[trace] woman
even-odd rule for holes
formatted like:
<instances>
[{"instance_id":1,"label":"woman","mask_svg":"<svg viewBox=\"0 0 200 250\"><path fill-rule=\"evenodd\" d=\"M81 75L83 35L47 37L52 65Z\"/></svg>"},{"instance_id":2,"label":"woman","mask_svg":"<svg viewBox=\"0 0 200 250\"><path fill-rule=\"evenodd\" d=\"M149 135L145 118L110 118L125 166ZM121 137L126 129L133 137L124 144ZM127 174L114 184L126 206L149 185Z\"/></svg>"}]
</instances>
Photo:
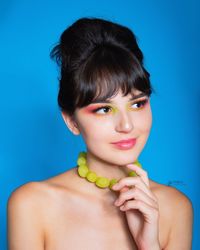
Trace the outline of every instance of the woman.
<instances>
[{"instance_id":1,"label":"woman","mask_svg":"<svg viewBox=\"0 0 200 250\"><path fill-rule=\"evenodd\" d=\"M135 249L146 250L168 249L185 250L191 249L192 228L193 215L191 202L186 196L174 188L159 184L149 179L147 173L137 160L148 138L152 124L152 116L150 102L150 97L152 90L148 73L145 69L143 63L143 55L137 44L134 34L126 27L101 19L81 18L64 31L57 46L51 51L51 57L57 61L61 68L60 85L58 99L63 118L67 126L74 135L81 134L86 144L87 152L80 153L77 161L78 166L59 175L43 181L27 183L13 192L8 203L8 237L10 250L43 250L62 250L66 249L73 250L109 250L113 248L121 250Z\"/></svg>"}]
</instances>

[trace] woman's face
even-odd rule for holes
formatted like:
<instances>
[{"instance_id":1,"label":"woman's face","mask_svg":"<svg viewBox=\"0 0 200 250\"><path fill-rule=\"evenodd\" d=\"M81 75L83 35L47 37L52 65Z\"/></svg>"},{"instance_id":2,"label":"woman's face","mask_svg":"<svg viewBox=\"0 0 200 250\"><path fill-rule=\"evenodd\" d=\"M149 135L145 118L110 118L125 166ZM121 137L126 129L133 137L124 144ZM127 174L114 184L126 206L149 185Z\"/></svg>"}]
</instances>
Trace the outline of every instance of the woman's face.
<instances>
[{"instance_id":1,"label":"woman's face","mask_svg":"<svg viewBox=\"0 0 200 250\"><path fill-rule=\"evenodd\" d=\"M150 98L144 94L140 97L138 96L143 94L139 90L135 90L133 96L130 94L123 97L120 91L115 97L114 97L102 103L92 103L85 107L76 110L74 116L74 121L73 125L68 123L73 131L73 126L75 125L77 134L81 133L86 144L88 151L95 157L114 165L123 165L135 162L146 143L152 126L152 114L150 104ZM126 140L128 139L136 139L135 145L133 141L120 144L112 144L122 140ZM131 100L132 96L136 98Z\"/></svg>"}]
</instances>

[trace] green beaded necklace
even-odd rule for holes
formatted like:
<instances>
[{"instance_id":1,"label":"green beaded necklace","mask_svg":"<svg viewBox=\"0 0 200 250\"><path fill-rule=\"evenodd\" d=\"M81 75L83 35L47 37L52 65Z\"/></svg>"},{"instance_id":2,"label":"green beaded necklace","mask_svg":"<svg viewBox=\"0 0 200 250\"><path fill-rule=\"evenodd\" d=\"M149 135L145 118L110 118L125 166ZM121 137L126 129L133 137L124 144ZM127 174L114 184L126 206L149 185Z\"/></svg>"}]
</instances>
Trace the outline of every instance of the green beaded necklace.
<instances>
[{"instance_id":1,"label":"green beaded necklace","mask_svg":"<svg viewBox=\"0 0 200 250\"><path fill-rule=\"evenodd\" d=\"M77 162L78 166L78 173L80 177L85 178L90 182L95 183L97 187L101 188L105 188L109 187L112 191L112 186L118 182L116 179L113 179L109 180L108 178L99 176L94 172L89 170L89 169L86 162L86 152L80 152L78 158ZM136 171L130 171L128 175L129 176L136 176L138 175L134 172ZM138 160L137 161L133 163L137 165L140 167L142 167Z\"/></svg>"}]
</instances>

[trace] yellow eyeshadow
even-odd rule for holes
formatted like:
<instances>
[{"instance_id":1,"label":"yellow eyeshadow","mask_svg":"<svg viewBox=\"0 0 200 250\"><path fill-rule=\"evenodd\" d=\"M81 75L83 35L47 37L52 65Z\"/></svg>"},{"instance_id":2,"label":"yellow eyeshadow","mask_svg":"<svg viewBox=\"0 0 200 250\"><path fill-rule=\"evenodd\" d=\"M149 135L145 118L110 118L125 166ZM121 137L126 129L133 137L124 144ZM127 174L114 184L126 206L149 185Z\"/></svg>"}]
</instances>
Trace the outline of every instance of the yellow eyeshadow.
<instances>
[{"instance_id":1,"label":"yellow eyeshadow","mask_svg":"<svg viewBox=\"0 0 200 250\"><path fill-rule=\"evenodd\" d=\"M135 110L133 111L138 111L144 108L145 104L149 101L147 100L142 100L131 104L127 104L126 107L127 110L130 111ZM140 107L138 108L134 108L131 106L138 103L142 103L144 104Z\"/></svg>"},{"instance_id":2,"label":"yellow eyeshadow","mask_svg":"<svg viewBox=\"0 0 200 250\"><path fill-rule=\"evenodd\" d=\"M126 110L129 111L138 111L144 108L145 104L149 101L147 100L140 100L137 102L131 103L127 103L126 106ZM101 107L98 109L108 108L110 109L109 112L103 114L99 113L96 113L96 115L101 115L99 116L105 115L114 114L114 115L119 112L119 109L117 107L109 105L107 107L106 105ZM135 108L131 107L135 104L139 104L138 103L142 104L141 107Z\"/></svg>"},{"instance_id":3,"label":"yellow eyeshadow","mask_svg":"<svg viewBox=\"0 0 200 250\"><path fill-rule=\"evenodd\" d=\"M102 116L112 114L116 114L118 111L119 110L115 107L108 105L110 106L105 106L107 105L100 107L99 106L98 111L100 110L108 107L109 108L109 112L103 114L103 113L94 112L94 114L98 116Z\"/></svg>"},{"instance_id":4,"label":"yellow eyeshadow","mask_svg":"<svg viewBox=\"0 0 200 250\"><path fill-rule=\"evenodd\" d=\"M115 107L112 107L113 112L115 115L118 111L119 110Z\"/></svg>"},{"instance_id":5,"label":"yellow eyeshadow","mask_svg":"<svg viewBox=\"0 0 200 250\"><path fill-rule=\"evenodd\" d=\"M139 110L144 107L139 108L135 109L131 106L136 103L132 103L134 104L127 104L126 106L126 110L131 111L134 109L135 110Z\"/></svg>"}]
</instances>

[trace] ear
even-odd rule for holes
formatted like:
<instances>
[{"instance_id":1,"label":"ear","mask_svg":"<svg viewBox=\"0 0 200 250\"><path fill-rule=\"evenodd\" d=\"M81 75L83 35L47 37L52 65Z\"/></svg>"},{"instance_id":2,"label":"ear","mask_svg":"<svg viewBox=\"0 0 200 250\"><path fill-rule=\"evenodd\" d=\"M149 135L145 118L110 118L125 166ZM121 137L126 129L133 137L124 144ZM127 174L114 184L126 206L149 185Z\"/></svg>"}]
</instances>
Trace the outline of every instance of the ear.
<instances>
[{"instance_id":1,"label":"ear","mask_svg":"<svg viewBox=\"0 0 200 250\"><path fill-rule=\"evenodd\" d=\"M79 135L80 133L79 128L78 130L78 126L74 118L75 117L70 116L64 112L61 112L63 118L65 123L71 132L75 135Z\"/></svg>"}]
</instances>

